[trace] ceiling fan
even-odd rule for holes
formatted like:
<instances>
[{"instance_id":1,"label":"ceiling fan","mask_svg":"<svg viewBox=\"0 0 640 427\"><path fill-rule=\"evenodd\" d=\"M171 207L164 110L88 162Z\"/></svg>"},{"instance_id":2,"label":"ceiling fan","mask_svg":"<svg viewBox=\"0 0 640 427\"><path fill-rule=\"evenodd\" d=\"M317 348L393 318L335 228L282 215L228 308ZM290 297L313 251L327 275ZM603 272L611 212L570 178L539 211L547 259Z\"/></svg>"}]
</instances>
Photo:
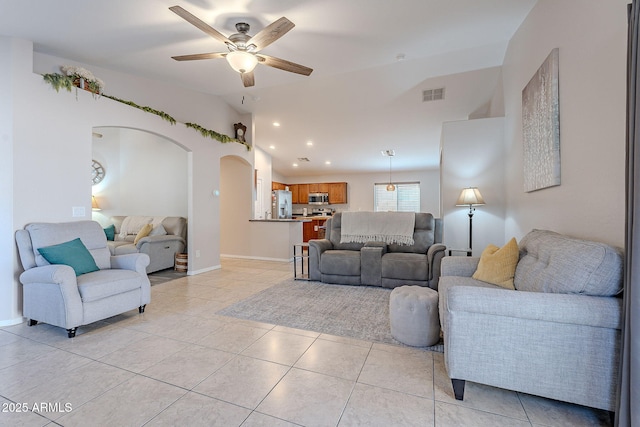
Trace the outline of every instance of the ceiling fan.
<instances>
[{"instance_id":1,"label":"ceiling fan","mask_svg":"<svg viewBox=\"0 0 640 427\"><path fill-rule=\"evenodd\" d=\"M245 87L250 87L255 85L253 70L259 63L279 69L307 76L311 74L313 69L282 59L257 53L274 42L296 26L284 16L269 25L252 37L248 33L250 26L246 23L237 23L236 28L238 32L227 37L222 34L180 6L171 6L170 10L210 36L226 44L229 52L220 52L173 56L174 60L181 61L226 58L231 67L240 74Z\"/></svg>"}]
</instances>

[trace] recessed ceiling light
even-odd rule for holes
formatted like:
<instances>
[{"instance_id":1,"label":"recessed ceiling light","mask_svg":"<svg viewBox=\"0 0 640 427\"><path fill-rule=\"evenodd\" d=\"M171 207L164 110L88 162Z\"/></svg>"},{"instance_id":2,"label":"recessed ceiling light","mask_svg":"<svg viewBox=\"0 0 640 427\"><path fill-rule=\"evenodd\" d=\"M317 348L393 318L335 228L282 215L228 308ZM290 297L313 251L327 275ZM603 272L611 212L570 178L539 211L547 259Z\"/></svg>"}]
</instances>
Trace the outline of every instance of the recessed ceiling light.
<instances>
[{"instance_id":1,"label":"recessed ceiling light","mask_svg":"<svg viewBox=\"0 0 640 427\"><path fill-rule=\"evenodd\" d=\"M273 145L270 145L269 148L273 150L273 149L277 148Z\"/></svg>"},{"instance_id":2,"label":"recessed ceiling light","mask_svg":"<svg viewBox=\"0 0 640 427\"><path fill-rule=\"evenodd\" d=\"M312 146L313 144L313 142L311 141L307 141L306 144L308 146Z\"/></svg>"},{"instance_id":3,"label":"recessed ceiling light","mask_svg":"<svg viewBox=\"0 0 640 427\"><path fill-rule=\"evenodd\" d=\"M331 161L326 161L325 163L326 165L330 165L331 163Z\"/></svg>"},{"instance_id":4,"label":"recessed ceiling light","mask_svg":"<svg viewBox=\"0 0 640 427\"><path fill-rule=\"evenodd\" d=\"M280 123L278 122L273 122L273 126L278 127L280 127Z\"/></svg>"},{"instance_id":5,"label":"recessed ceiling light","mask_svg":"<svg viewBox=\"0 0 640 427\"><path fill-rule=\"evenodd\" d=\"M297 163L293 163L292 167L293 166L294 167L298 167L298 164Z\"/></svg>"}]
</instances>

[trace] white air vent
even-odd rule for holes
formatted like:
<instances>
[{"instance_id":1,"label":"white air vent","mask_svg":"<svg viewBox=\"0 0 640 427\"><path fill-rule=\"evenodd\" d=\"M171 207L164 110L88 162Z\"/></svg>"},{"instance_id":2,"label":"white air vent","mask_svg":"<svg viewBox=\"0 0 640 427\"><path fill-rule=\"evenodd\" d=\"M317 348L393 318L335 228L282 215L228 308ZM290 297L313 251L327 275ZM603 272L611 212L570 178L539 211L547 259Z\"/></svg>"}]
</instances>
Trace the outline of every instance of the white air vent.
<instances>
[{"instance_id":1,"label":"white air vent","mask_svg":"<svg viewBox=\"0 0 640 427\"><path fill-rule=\"evenodd\" d=\"M310 160L309 159L305 157L301 157L301 158L296 159L301 162L310 162Z\"/></svg>"},{"instance_id":2,"label":"white air vent","mask_svg":"<svg viewBox=\"0 0 640 427\"><path fill-rule=\"evenodd\" d=\"M444 98L444 94L445 88L438 88L436 89L432 89L424 90L423 93L423 102L433 101L438 100L443 100Z\"/></svg>"}]
</instances>

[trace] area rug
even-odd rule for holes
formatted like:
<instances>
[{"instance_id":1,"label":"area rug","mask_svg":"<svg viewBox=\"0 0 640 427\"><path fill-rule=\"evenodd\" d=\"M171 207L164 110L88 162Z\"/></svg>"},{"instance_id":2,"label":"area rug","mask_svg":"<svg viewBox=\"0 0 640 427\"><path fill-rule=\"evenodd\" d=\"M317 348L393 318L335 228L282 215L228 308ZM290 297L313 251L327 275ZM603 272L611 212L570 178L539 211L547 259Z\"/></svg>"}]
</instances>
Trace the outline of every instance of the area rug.
<instances>
[{"instance_id":1,"label":"area rug","mask_svg":"<svg viewBox=\"0 0 640 427\"><path fill-rule=\"evenodd\" d=\"M340 336L395 345L403 345L391 336L389 320L389 301L390 289L366 286L352 286L327 284L311 281L299 281L288 279L221 310L217 314L283 326ZM421 348L430 351L443 352L443 344L441 342L433 346Z\"/></svg>"},{"instance_id":2,"label":"area rug","mask_svg":"<svg viewBox=\"0 0 640 427\"><path fill-rule=\"evenodd\" d=\"M151 286L153 286L167 282L173 280L181 278L186 277L186 272L175 271L173 268L168 268L170 269L161 270L147 275L150 281Z\"/></svg>"}]
</instances>

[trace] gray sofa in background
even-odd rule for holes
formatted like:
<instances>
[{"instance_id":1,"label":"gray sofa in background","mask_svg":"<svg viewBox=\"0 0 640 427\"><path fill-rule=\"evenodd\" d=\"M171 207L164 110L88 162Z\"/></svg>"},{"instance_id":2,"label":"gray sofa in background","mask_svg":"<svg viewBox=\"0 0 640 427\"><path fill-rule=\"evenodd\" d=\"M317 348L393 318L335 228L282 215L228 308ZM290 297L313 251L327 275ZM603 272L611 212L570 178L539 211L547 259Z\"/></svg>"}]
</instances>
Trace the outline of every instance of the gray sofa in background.
<instances>
[{"instance_id":1,"label":"gray sofa in background","mask_svg":"<svg viewBox=\"0 0 640 427\"><path fill-rule=\"evenodd\" d=\"M33 223L16 232L16 240L22 265L25 271L19 276L23 287L23 316L27 318L30 327L39 321L66 329L70 338L74 337L77 327L91 323L137 308L142 313L145 307L150 301L150 284L145 269L149 262L149 256L137 253L119 256L111 256L102 226L95 221L78 221L65 223ZM93 258L99 270L78 275L70 265L57 264L49 264L37 249L72 241L79 238Z\"/></svg>"},{"instance_id":2,"label":"gray sofa in background","mask_svg":"<svg viewBox=\"0 0 640 427\"><path fill-rule=\"evenodd\" d=\"M356 243L341 243L342 213L338 213L326 221L326 239L309 240L309 278L313 280L336 284L380 286L390 288L405 285L427 286L437 290L440 273L440 263L445 253L445 246L438 243L442 241L442 222L429 213L415 213L414 245L387 244L380 242Z\"/></svg>"},{"instance_id":3,"label":"gray sofa in background","mask_svg":"<svg viewBox=\"0 0 640 427\"><path fill-rule=\"evenodd\" d=\"M150 259L150 263L147 269L148 273L175 267L175 253L182 253L186 251L187 227L187 220L183 217L130 216L128 223L132 224L122 233L127 216L114 216L110 218L115 227L115 241L109 241L108 245L112 255L119 255L133 253L146 253ZM140 229L140 224L152 223L155 227L151 235L142 238L134 245L135 238ZM157 230L161 230L157 235L153 232Z\"/></svg>"},{"instance_id":4,"label":"gray sofa in background","mask_svg":"<svg viewBox=\"0 0 640 427\"><path fill-rule=\"evenodd\" d=\"M601 409L613 411L615 407L622 320L622 257L619 249L600 243L572 238L549 231L535 230L526 235L519 244L520 256L514 278L515 291L475 280L471 277L480 259L467 257L446 257L442 262L442 273L439 286L439 309L444 339L445 364L457 399L463 400L465 380Z\"/></svg>"}]
</instances>

